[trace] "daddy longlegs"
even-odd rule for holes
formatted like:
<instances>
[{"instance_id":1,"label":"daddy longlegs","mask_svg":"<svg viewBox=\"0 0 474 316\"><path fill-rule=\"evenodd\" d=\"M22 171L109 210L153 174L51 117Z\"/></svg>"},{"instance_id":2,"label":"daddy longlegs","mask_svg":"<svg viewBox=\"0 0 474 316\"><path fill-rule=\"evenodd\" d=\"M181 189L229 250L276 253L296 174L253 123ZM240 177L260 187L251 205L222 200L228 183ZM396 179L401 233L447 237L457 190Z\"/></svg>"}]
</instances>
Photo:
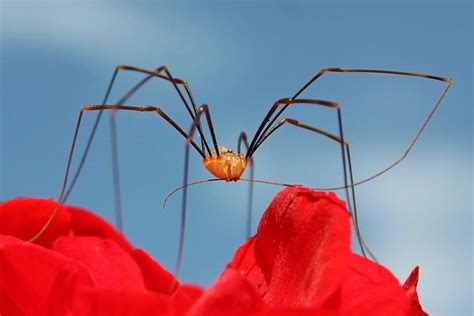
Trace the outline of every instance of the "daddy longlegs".
<instances>
[{"instance_id":1,"label":"daddy longlegs","mask_svg":"<svg viewBox=\"0 0 474 316\"><path fill-rule=\"evenodd\" d=\"M176 260L175 274L179 275L184 244L187 202L187 188L192 185L213 181L237 181L241 180L249 182L249 198L247 208L247 237L250 237L251 225L253 186L254 182L286 186L293 186L289 184L254 179L254 170L253 155L268 138L283 125L288 124L311 131L340 144L344 181L344 186L323 189L328 190L344 189L349 210L352 214L355 231L361 251L364 256L368 254L375 260L374 256L366 245L362 237L358 220L355 187L379 176L396 166L409 154L444 98L452 83L451 79L443 77L419 73L393 70L334 68L325 68L321 70L306 83L290 98L284 98L276 101L265 116L249 144L246 132L241 132L237 144L237 153L224 146L219 146L212 122L209 106L204 104L198 108L188 83L181 79L173 77L167 66L162 66L153 71L132 66L120 65L116 67L110 81L102 104L83 106L80 110L66 166L65 174L58 200L59 203L65 203L80 174L104 110L111 111L112 163L114 182L115 203L118 229L122 230L120 191L118 167L115 111L130 111L156 113L183 136L186 142L183 186L172 191L165 199L178 190L183 190L182 196L181 219L178 250ZM380 171L362 180L354 182L349 142L344 136L341 105L336 102L316 99L298 99L299 95L320 78L329 73L363 73L415 77L440 81L447 84L401 157ZM158 78L172 84L190 116L193 123L187 133L158 106L140 106L124 105L129 98L152 78ZM337 115L338 136L319 128L301 123L297 120L290 118L284 118L276 122L290 105L306 105L327 107L335 110ZM99 111L78 167L70 186L68 188L68 180L83 114L92 111ZM107 102L118 73L122 69L147 75L128 91L116 104L110 105ZM192 146L203 159L204 166L215 178L188 183L189 157L189 147ZM41 229L29 241L34 242L47 228L54 218L59 207L57 206ZM205 136L201 120L201 115L204 115L212 141L211 147ZM242 179L241 176L249 165L250 169L250 179ZM200 137L200 146L192 139L196 130ZM246 149L245 155L241 150L242 143ZM181 88L185 90L188 100L184 96Z\"/></svg>"}]
</instances>

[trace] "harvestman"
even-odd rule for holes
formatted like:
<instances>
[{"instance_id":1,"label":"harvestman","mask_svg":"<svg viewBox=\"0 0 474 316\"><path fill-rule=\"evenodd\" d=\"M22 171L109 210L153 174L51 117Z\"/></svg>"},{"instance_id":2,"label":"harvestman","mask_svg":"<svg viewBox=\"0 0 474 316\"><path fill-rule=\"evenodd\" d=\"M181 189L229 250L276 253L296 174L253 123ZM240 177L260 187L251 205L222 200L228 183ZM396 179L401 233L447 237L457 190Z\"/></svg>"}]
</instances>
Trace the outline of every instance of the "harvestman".
<instances>
[{"instance_id":1,"label":"harvestman","mask_svg":"<svg viewBox=\"0 0 474 316\"><path fill-rule=\"evenodd\" d=\"M288 124L308 130L326 137L340 144L344 178L344 186L326 189L330 190L345 189L349 209L353 215L355 230L362 253L366 256L366 251L374 258L362 238L359 227L355 194L355 186L375 178L396 166L408 155L445 96L452 83L451 79L432 75L410 72L389 70L367 69L323 68L290 98L281 99L275 102L266 115L249 144L246 133L242 131L238 140L237 153L226 147L218 145L208 105L204 104L198 108L187 82L181 79L173 77L166 66L160 67L153 71L126 65L119 65L115 69L102 104L83 106L80 110L67 163L64 179L58 201L64 204L76 182L85 161L98 125L104 110L115 111L131 111L156 113L179 132L186 140L184 179L184 185L170 193L167 198L179 189L183 189L179 246L176 261L176 275L179 271L183 250L186 214L187 186L209 181L235 181L242 180L250 182L249 199L247 218L247 236L250 236L253 182L292 186L287 184L265 181L253 180L254 168L252 157L265 140L283 125ZM446 86L407 148L400 158L382 170L365 179L355 182L353 177L349 143L344 137L341 108L338 103L330 101L314 99L298 99L299 95L317 80L326 74L331 73L363 73L393 75L423 78L445 82ZM139 106L123 105L126 101L148 81L154 77L165 80L173 85L192 120L192 125L187 133L164 112L161 108L153 106ZM313 126L306 125L292 118L286 118L276 122L289 105L301 105L322 106L334 109L337 113L338 131L338 136ZM77 170L68 189L67 187L69 174L83 113L90 111L99 111L90 136ZM144 78L133 87L114 105L106 104L117 75L120 70L126 70L146 74ZM215 178L188 184L189 149L191 145L203 159L204 166ZM115 200L118 229L122 229L120 194L118 167L115 116L111 115L112 148ZM46 223L30 241L36 240L47 228L52 221L58 209L58 205L53 211ZM204 114L212 140L212 149L204 134L200 118ZM250 166L250 179L240 179L247 166ZM192 139L196 130L199 135L201 142L200 146ZM184 88L191 105L187 101L179 87ZM245 155L241 150L242 142L246 148Z\"/></svg>"}]
</instances>

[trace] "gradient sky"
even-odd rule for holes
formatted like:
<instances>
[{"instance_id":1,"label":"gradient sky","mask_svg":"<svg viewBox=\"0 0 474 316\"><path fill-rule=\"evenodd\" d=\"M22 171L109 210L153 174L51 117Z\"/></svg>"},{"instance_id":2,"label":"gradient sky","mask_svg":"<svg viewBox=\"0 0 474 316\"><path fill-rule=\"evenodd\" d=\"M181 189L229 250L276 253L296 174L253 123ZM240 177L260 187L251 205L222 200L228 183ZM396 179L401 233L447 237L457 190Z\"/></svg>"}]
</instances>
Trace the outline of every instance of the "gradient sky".
<instances>
[{"instance_id":1,"label":"gradient sky","mask_svg":"<svg viewBox=\"0 0 474 316\"><path fill-rule=\"evenodd\" d=\"M58 197L78 109L84 104L100 104L115 65L128 64L151 69L166 64L175 76L188 81L199 104L209 103L219 143L235 149L239 132L244 129L252 136L274 100L291 95L323 67L381 68L413 71L454 78L454 85L413 151L397 168L357 189L362 231L376 256L403 281L416 264L421 266L420 296L425 309L433 315L468 315L472 313L473 194L472 152L473 122L472 71L473 6L471 2L445 1L415 1L353 4L320 2L167 2L47 1L1 1L1 199L19 196ZM148 251L169 269L173 269L177 244L180 198L176 195L163 210L161 204L168 191L181 184L184 143L177 133L156 116L121 112L118 116L120 162L126 234L135 245ZM356 180L372 174L400 157L444 86L429 80L382 76L330 74L302 96L336 101L342 104L346 137L351 142ZM190 188L187 236L181 279L205 285L213 281L244 238L247 184L212 183ZM337 145L296 128L284 127L265 143L255 155L256 178L304 184L311 187L341 184L340 156ZM108 123L106 118L102 123L83 174L68 202L85 207L113 221L114 216ZM129 102L138 105L159 105L186 130L190 124L186 111L169 85L154 81ZM319 109L296 107L287 111L287 116L335 132L337 127L334 113ZM256 184L254 225L279 188ZM111 101L117 100L141 75L120 73ZM191 180L209 178L197 154L191 156ZM86 114L77 152L82 150L95 115Z\"/></svg>"}]
</instances>

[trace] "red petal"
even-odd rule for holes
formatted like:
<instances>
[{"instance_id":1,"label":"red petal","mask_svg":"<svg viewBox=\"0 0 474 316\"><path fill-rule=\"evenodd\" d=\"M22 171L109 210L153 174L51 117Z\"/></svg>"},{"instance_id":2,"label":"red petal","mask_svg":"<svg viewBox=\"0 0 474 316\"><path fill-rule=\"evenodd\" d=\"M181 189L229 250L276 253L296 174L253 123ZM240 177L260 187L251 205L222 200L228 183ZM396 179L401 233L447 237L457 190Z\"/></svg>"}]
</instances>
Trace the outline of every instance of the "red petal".
<instances>
[{"instance_id":1,"label":"red petal","mask_svg":"<svg viewBox=\"0 0 474 316\"><path fill-rule=\"evenodd\" d=\"M350 271L345 275L341 293L342 297L340 311L342 315L379 316L383 315L398 316L405 316L405 312L407 304L407 299L398 281L392 274L392 273L382 266L353 253L350 260Z\"/></svg>"},{"instance_id":2,"label":"red petal","mask_svg":"<svg viewBox=\"0 0 474 316\"><path fill-rule=\"evenodd\" d=\"M239 272L228 268L223 274L202 296L192 307L187 315L190 316L219 316L223 315L230 316L234 315L239 316L244 315L248 316L253 315L258 315L264 308L263 302L259 295L252 285L241 276Z\"/></svg>"},{"instance_id":3,"label":"red petal","mask_svg":"<svg viewBox=\"0 0 474 316\"><path fill-rule=\"evenodd\" d=\"M55 252L40 246L24 242L13 237L9 236L0 236L0 286L5 294L14 305L26 315L33 315L38 316L47 315L46 310L49 294L55 283L59 272L64 266L74 264L71 260ZM87 274L87 271L82 271Z\"/></svg>"},{"instance_id":4,"label":"red petal","mask_svg":"<svg viewBox=\"0 0 474 316\"><path fill-rule=\"evenodd\" d=\"M112 240L105 240L95 237L64 237L57 240L54 245L53 249L66 256L87 266L98 286L109 287L120 289L122 288L146 290L140 268L129 254Z\"/></svg>"},{"instance_id":5,"label":"red petal","mask_svg":"<svg viewBox=\"0 0 474 316\"><path fill-rule=\"evenodd\" d=\"M154 316L174 316L170 311L169 302L168 298L153 292L134 291L125 289L95 288L82 288L78 293L74 302L73 311L70 315L79 316L135 316L139 315Z\"/></svg>"},{"instance_id":6,"label":"red petal","mask_svg":"<svg viewBox=\"0 0 474 316\"><path fill-rule=\"evenodd\" d=\"M24 314L12 300L5 294L1 288L0 289L0 315L17 316L24 316Z\"/></svg>"},{"instance_id":7,"label":"red petal","mask_svg":"<svg viewBox=\"0 0 474 316\"><path fill-rule=\"evenodd\" d=\"M133 248L132 246L121 233L116 230L113 226L106 221L100 217L86 210L77 207L71 206L66 206L71 215L71 225L75 235L80 236L95 236L100 237L103 239L112 239L116 243L127 251L131 251Z\"/></svg>"},{"instance_id":8,"label":"red petal","mask_svg":"<svg viewBox=\"0 0 474 316\"><path fill-rule=\"evenodd\" d=\"M204 291L200 288L196 286L188 285L180 285L176 290L171 297L171 303L173 307L174 314L177 316L185 315L194 303L203 295Z\"/></svg>"},{"instance_id":9,"label":"red petal","mask_svg":"<svg viewBox=\"0 0 474 316\"><path fill-rule=\"evenodd\" d=\"M280 309L269 311L265 313L261 315L268 316L340 316L340 314L336 313L338 312L321 309L313 309L293 308L288 308L284 309Z\"/></svg>"},{"instance_id":10,"label":"red petal","mask_svg":"<svg viewBox=\"0 0 474 316\"><path fill-rule=\"evenodd\" d=\"M348 260L350 256L350 217L345 208L345 204L337 198L334 194L317 192L302 188L293 188L283 190L277 195L264 214L260 223L256 237L240 247L229 266L239 270L263 293L265 302L272 306L278 306L307 307L318 306L335 295L346 271Z\"/></svg>"},{"instance_id":11,"label":"red petal","mask_svg":"<svg viewBox=\"0 0 474 316\"><path fill-rule=\"evenodd\" d=\"M94 286L94 283L88 271L82 267L81 268L76 264L64 264L58 272L53 286L50 292L47 304L48 316L60 316L67 315L71 312L74 300L75 300L78 289L85 286Z\"/></svg>"},{"instance_id":12,"label":"red petal","mask_svg":"<svg viewBox=\"0 0 474 316\"><path fill-rule=\"evenodd\" d=\"M29 240L39 231L48 220L50 216L57 206L57 212L54 219L45 231L35 242L46 247L51 247L54 242L58 237L68 235L70 231L70 215L64 206L58 204L52 199L42 199L19 198L7 201L0 204L0 234L5 235L11 235L24 240Z\"/></svg>"},{"instance_id":13,"label":"red petal","mask_svg":"<svg viewBox=\"0 0 474 316\"><path fill-rule=\"evenodd\" d=\"M428 316L427 312L424 312L421 306L417 292L417 288L419 277L419 268L417 265L411 273L405 282L403 288L405 292L409 299L409 306L407 316Z\"/></svg>"},{"instance_id":14,"label":"red petal","mask_svg":"<svg viewBox=\"0 0 474 316\"><path fill-rule=\"evenodd\" d=\"M162 294L171 295L175 291L179 284L175 277L171 273L166 270L156 261L148 254L142 250L138 249L134 249L130 254L134 259L140 268L142 273L145 284L148 289Z\"/></svg>"}]
</instances>

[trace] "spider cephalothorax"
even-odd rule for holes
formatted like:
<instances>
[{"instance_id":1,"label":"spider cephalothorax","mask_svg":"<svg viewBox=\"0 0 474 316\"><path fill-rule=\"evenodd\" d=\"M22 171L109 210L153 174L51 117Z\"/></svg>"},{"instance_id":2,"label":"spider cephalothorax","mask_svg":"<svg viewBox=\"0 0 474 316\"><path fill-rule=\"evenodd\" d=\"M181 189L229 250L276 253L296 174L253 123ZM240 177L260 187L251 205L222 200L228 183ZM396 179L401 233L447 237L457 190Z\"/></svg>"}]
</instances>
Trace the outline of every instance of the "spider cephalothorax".
<instances>
[{"instance_id":1,"label":"spider cephalothorax","mask_svg":"<svg viewBox=\"0 0 474 316\"><path fill-rule=\"evenodd\" d=\"M246 157L242 154L238 154L234 152L230 149L223 146L218 146L219 154L218 156L215 150L211 150L211 155L204 158L204 165L208 171L218 178L223 179L229 181L237 181L245 170L250 159Z\"/></svg>"}]
</instances>

